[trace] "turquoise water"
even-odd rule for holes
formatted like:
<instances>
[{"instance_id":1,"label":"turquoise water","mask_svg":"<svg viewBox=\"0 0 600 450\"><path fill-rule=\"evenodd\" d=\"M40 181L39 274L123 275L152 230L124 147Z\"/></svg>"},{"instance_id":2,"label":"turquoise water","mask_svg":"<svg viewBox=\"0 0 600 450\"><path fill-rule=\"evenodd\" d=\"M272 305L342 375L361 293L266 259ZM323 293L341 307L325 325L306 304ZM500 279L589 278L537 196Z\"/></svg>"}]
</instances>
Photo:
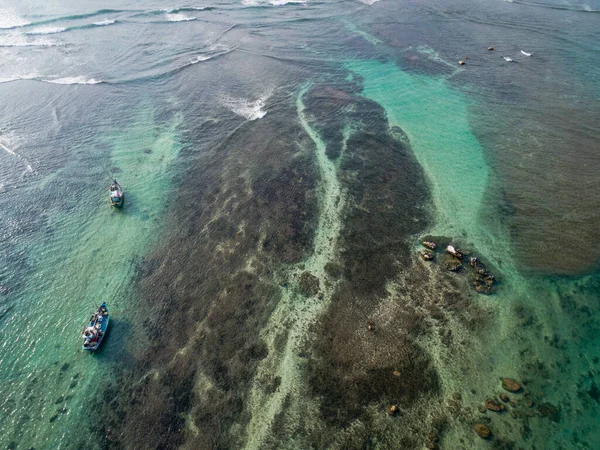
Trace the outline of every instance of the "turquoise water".
<instances>
[{"instance_id":1,"label":"turquoise water","mask_svg":"<svg viewBox=\"0 0 600 450\"><path fill-rule=\"evenodd\" d=\"M600 274L598 175L599 102L597 2L475 2L345 1L336 3L252 1L167 5L157 1L110 0L99 10L72 2L15 3L0 7L0 282L0 443L3 448L394 448L600 448L598 350ZM455 244L480 257L498 280L491 296L475 294L468 267L457 275L445 270L443 251L432 264L421 262L419 241L426 237ZM78 334L99 302L108 301L112 327L99 353L83 354ZM503 413L478 412L487 398L499 396L503 376L524 384ZM126 201L123 210L110 209L106 189L114 177L125 187ZM485 423L493 433L489 441L474 434L474 423ZM399 406L399 416L385 414L391 404Z\"/></svg>"}]
</instances>

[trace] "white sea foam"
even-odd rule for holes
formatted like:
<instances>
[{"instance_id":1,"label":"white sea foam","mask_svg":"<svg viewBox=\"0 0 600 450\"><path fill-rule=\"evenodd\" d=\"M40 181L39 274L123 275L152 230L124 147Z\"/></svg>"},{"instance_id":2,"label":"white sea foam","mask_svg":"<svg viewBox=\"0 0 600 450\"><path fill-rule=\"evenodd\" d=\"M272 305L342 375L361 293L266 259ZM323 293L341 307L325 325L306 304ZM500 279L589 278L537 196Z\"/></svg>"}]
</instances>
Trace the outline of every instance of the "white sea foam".
<instances>
[{"instance_id":1,"label":"white sea foam","mask_svg":"<svg viewBox=\"0 0 600 450\"><path fill-rule=\"evenodd\" d=\"M380 0L360 0L360 2L370 6L371 5L372 5L378 2Z\"/></svg>"},{"instance_id":2,"label":"white sea foam","mask_svg":"<svg viewBox=\"0 0 600 450\"><path fill-rule=\"evenodd\" d=\"M17 15L15 11L11 9L0 9L0 29L7 29L19 27L24 26L30 24L30 22L24 19Z\"/></svg>"},{"instance_id":3,"label":"white sea foam","mask_svg":"<svg viewBox=\"0 0 600 450\"><path fill-rule=\"evenodd\" d=\"M169 13L175 13L183 11L202 11L207 9L207 7L179 7L177 8L163 9L164 12Z\"/></svg>"},{"instance_id":4,"label":"white sea foam","mask_svg":"<svg viewBox=\"0 0 600 450\"><path fill-rule=\"evenodd\" d=\"M206 55L198 55L194 57L189 61L189 64L197 64L197 63L209 60L213 57L212 56Z\"/></svg>"},{"instance_id":5,"label":"white sea foam","mask_svg":"<svg viewBox=\"0 0 600 450\"><path fill-rule=\"evenodd\" d=\"M521 49L521 53L526 56L528 56L528 57L532 55L531 53L526 52L522 50Z\"/></svg>"},{"instance_id":6,"label":"white sea foam","mask_svg":"<svg viewBox=\"0 0 600 450\"><path fill-rule=\"evenodd\" d=\"M256 100L253 101L248 99L238 98L234 98L227 96L222 98L222 104L236 114L246 119L251 121L259 119L265 116L267 112L264 108L266 102L273 92L270 90Z\"/></svg>"},{"instance_id":7,"label":"white sea foam","mask_svg":"<svg viewBox=\"0 0 600 450\"><path fill-rule=\"evenodd\" d=\"M0 77L0 84L22 80L33 80L39 78L39 74L27 74L25 75L14 76L4 77Z\"/></svg>"},{"instance_id":8,"label":"white sea foam","mask_svg":"<svg viewBox=\"0 0 600 450\"><path fill-rule=\"evenodd\" d=\"M307 3L307 0L242 0L242 5L251 7L256 6L269 6L267 5L276 6L283 6L289 4L303 4Z\"/></svg>"},{"instance_id":9,"label":"white sea foam","mask_svg":"<svg viewBox=\"0 0 600 450\"><path fill-rule=\"evenodd\" d=\"M97 80L93 78L88 78L84 76L79 76L77 77L67 77L55 79L49 79L41 80L46 82L55 84L72 85L79 84L86 85L90 85L102 83L102 80Z\"/></svg>"},{"instance_id":10,"label":"white sea foam","mask_svg":"<svg viewBox=\"0 0 600 450\"><path fill-rule=\"evenodd\" d=\"M54 27L49 26L45 27L42 27L34 29L25 33L25 34L30 35L38 35L55 34L60 33L66 31L66 27Z\"/></svg>"},{"instance_id":11,"label":"white sea foam","mask_svg":"<svg viewBox=\"0 0 600 450\"><path fill-rule=\"evenodd\" d=\"M181 13L168 13L166 14L168 22L169 21L174 22L191 21L196 20L196 17L191 17Z\"/></svg>"},{"instance_id":12,"label":"white sea foam","mask_svg":"<svg viewBox=\"0 0 600 450\"><path fill-rule=\"evenodd\" d=\"M16 37L10 37L7 39L0 40L0 47L52 47L64 45L47 39L31 40L24 39L23 35Z\"/></svg>"},{"instance_id":13,"label":"white sea foam","mask_svg":"<svg viewBox=\"0 0 600 450\"><path fill-rule=\"evenodd\" d=\"M110 25L115 23L117 21L114 19L105 19L105 20L97 22L92 23L97 26L105 26Z\"/></svg>"}]
</instances>

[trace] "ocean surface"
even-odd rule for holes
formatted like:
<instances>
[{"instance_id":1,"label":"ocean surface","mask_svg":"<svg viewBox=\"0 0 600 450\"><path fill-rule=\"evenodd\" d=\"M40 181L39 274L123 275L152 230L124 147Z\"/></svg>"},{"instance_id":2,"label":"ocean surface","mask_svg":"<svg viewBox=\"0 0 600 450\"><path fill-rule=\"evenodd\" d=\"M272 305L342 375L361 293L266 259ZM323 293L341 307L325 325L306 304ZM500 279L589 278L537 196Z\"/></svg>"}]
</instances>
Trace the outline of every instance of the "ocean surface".
<instances>
[{"instance_id":1,"label":"ocean surface","mask_svg":"<svg viewBox=\"0 0 600 450\"><path fill-rule=\"evenodd\" d=\"M345 0L143 1L3 0L0 11L0 449L599 449L600 445L600 0ZM87 318L103 300L110 306L111 326L100 351L82 352L80 334ZM443 250L448 243L479 259L494 279L488 295L466 260L457 274L445 268L454 261ZM126 190L124 209L110 209L107 187L115 177ZM439 243L433 262L420 258L424 238ZM506 376L523 385L519 393L508 393L501 385ZM492 437L482 440L473 429L476 424L487 425ZM498 413L484 408L487 399L495 399L506 408Z\"/></svg>"}]
</instances>

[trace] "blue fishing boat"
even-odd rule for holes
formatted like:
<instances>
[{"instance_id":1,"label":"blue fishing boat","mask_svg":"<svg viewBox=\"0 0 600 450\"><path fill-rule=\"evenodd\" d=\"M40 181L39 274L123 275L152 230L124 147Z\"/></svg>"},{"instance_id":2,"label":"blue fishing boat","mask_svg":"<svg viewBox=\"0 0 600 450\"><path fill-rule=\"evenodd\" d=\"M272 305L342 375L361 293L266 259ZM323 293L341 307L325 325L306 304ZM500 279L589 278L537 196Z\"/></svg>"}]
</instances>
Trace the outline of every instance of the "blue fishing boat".
<instances>
[{"instance_id":1,"label":"blue fishing boat","mask_svg":"<svg viewBox=\"0 0 600 450\"><path fill-rule=\"evenodd\" d=\"M119 184L115 178L110 186L109 191L111 205L119 208L123 206L124 202L124 192Z\"/></svg>"},{"instance_id":2,"label":"blue fishing boat","mask_svg":"<svg viewBox=\"0 0 600 450\"><path fill-rule=\"evenodd\" d=\"M96 312L91 317L89 323L84 329L82 333L83 342L82 349L88 351L94 351L99 347L107 331L109 322L109 315L106 303L104 301L98 308Z\"/></svg>"}]
</instances>

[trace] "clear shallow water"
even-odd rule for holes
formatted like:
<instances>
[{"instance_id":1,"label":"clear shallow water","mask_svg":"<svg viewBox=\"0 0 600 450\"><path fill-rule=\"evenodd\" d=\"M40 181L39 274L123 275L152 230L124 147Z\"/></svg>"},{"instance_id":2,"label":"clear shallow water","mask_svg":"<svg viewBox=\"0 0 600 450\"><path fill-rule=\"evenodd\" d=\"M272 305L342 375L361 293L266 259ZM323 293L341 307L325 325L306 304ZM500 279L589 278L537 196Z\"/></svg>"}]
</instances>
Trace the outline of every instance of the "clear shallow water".
<instances>
[{"instance_id":1,"label":"clear shallow water","mask_svg":"<svg viewBox=\"0 0 600 450\"><path fill-rule=\"evenodd\" d=\"M0 134L1 282L0 387L2 395L0 443L11 448L70 448L120 445L135 448L151 423L146 447L240 448L389 448L401 441L405 448L421 448L435 428L440 447L595 448L599 443L597 378L598 362L598 187L598 12L593 2L440 2L382 2L297 3L273 2L165 5L158 2L85 5L46 2L9 5L0 10L1 105ZM501 282L493 296L476 296L465 275L453 277L420 264L413 249L420 235L442 235L483 256ZM81 354L78 333L95 302L109 300L113 326L101 353ZM507 375L525 382L535 406L521 400L504 415L479 414L476 407L500 391L498 378ZM128 195L124 211L111 211L104 193L113 176L123 184ZM472 423L488 420L495 438L490 445L472 434ZM320 295L308 296L303 272L318 276ZM382 413L394 401L404 411L398 420ZM106 416L101 420L89 416L89 401ZM462 394L458 406L450 403L454 392ZM375 324L376 334L365 331L368 320ZM467 65L459 69L455 61L466 56Z\"/></svg>"}]
</instances>

